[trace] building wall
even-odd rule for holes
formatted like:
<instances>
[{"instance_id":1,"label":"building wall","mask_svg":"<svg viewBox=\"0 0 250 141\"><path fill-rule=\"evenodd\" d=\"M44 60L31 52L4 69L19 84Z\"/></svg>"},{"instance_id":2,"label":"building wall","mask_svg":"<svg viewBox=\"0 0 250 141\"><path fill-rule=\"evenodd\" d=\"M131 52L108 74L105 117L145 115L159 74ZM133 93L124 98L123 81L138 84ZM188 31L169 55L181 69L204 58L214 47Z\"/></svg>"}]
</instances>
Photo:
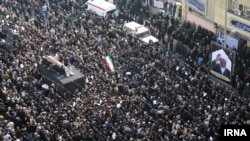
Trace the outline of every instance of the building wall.
<instances>
[{"instance_id":1,"label":"building wall","mask_svg":"<svg viewBox=\"0 0 250 141\"><path fill-rule=\"evenodd\" d=\"M248 0L237 0L237 2L243 5L248 6L250 7L250 1Z\"/></svg>"},{"instance_id":2,"label":"building wall","mask_svg":"<svg viewBox=\"0 0 250 141\"><path fill-rule=\"evenodd\" d=\"M198 15L193 14L189 13L187 13L187 21L189 21L196 24L198 27L198 25L205 28L206 29L213 32L214 34L216 31L216 29L213 22L209 21L208 20L198 16Z\"/></svg>"},{"instance_id":3,"label":"building wall","mask_svg":"<svg viewBox=\"0 0 250 141\"><path fill-rule=\"evenodd\" d=\"M239 39L242 39L246 41L250 51L250 35L249 31L243 30L244 26L248 28L250 27L250 18L247 19L246 17L239 16L232 13L234 11L230 11L232 6L233 0L227 0L227 8L225 5L225 0L207 0L206 7L207 5L205 14L203 13L190 12L189 9L190 6L187 3L188 0L181 0L182 4L182 19L181 17L182 22L185 21L189 21L193 22L197 25L200 25L205 28L215 33L218 32L224 32L225 22L226 16L227 18L227 31L230 31L229 35L230 34ZM250 0L234 0L238 3L249 8L250 8ZM236 26L231 24L232 19L237 22L241 24L241 28ZM225 14L225 13L225 8L227 12L227 14ZM198 0L196 1L200 1L202 0ZM217 26L214 25L219 25Z\"/></svg>"},{"instance_id":4,"label":"building wall","mask_svg":"<svg viewBox=\"0 0 250 141\"><path fill-rule=\"evenodd\" d=\"M225 16L226 18L225 13L225 7L224 0L219 0L221 1L215 1L214 10L214 14L215 12L214 17L214 22L218 24L219 25L224 26L225 22Z\"/></svg>"},{"instance_id":5,"label":"building wall","mask_svg":"<svg viewBox=\"0 0 250 141\"><path fill-rule=\"evenodd\" d=\"M214 10L214 5L215 3L213 2L217 0L204 0L203 2L204 2L206 9L206 13L205 15L201 13L201 14L205 16L207 20L208 19L213 20ZM188 5L188 0L182 0L182 2L183 6L181 6L187 10L182 9L184 10L183 11L189 12L188 11L189 7L191 7L191 8L193 7ZM196 1L200 1L202 2L202 0L198 0Z\"/></svg>"},{"instance_id":6,"label":"building wall","mask_svg":"<svg viewBox=\"0 0 250 141\"><path fill-rule=\"evenodd\" d=\"M238 16L234 14L231 13L233 12L227 12L227 15L225 15L225 0L221 0L219 1L215 1L215 5L214 9L215 11L214 18L214 22L221 26L221 27L225 27L225 19L227 16L227 28L229 31L236 32L244 36L249 37L250 37L250 33L243 30L232 25L230 22L232 18L235 20L245 24L249 26L250 26L250 20L248 20L240 16ZM243 5L250 7L250 3L249 0L237 0L237 2ZM228 8L226 9L230 10L232 4L230 0L228 3Z\"/></svg>"},{"instance_id":7,"label":"building wall","mask_svg":"<svg viewBox=\"0 0 250 141\"><path fill-rule=\"evenodd\" d=\"M235 26L231 24L231 21L232 19L240 22L249 26L250 26L250 21L245 19L241 18L240 17L230 13L228 13L227 16L227 22L228 20L227 24L227 28L234 32L240 33L241 34L247 37L250 37L250 33L245 31L242 29Z\"/></svg>"},{"instance_id":8,"label":"building wall","mask_svg":"<svg viewBox=\"0 0 250 141\"><path fill-rule=\"evenodd\" d=\"M197 25L205 25L205 29L207 27L209 27L209 30L211 30L211 23L215 23L219 25L220 27L224 28L225 24L225 20L226 16L225 13L225 9L230 10L232 5L232 0L228 0L227 8L225 5L225 0L207 0L206 9L206 14L204 15L200 14L194 13L189 11L189 5L187 4L187 0L182 0L182 21L189 20L189 21L193 21L196 23L200 23ZM232 18L245 24L250 26L250 20L246 20L246 19L239 16L235 15L230 12L227 12L227 18L228 16L227 23L227 27L229 31L237 31L237 33L244 35L242 36L250 37L250 35L249 33L238 28L238 29L230 24L230 18ZM248 7L250 7L250 0L237 0L238 3ZM210 22L210 24L208 23L206 22Z\"/></svg>"},{"instance_id":9,"label":"building wall","mask_svg":"<svg viewBox=\"0 0 250 141\"><path fill-rule=\"evenodd\" d=\"M216 0L206 0L204 4L204 5L206 8L206 9L205 13L199 13L199 10L196 11L195 8L196 10L195 6L190 5L188 4L188 0L182 0L182 21L186 21L185 20L195 23L197 25L199 25L215 33L216 31L216 29L214 27L214 21L213 23L214 15L214 1ZM195 12L193 11L189 11L189 8L191 8L195 10Z\"/></svg>"},{"instance_id":10,"label":"building wall","mask_svg":"<svg viewBox=\"0 0 250 141\"><path fill-rule=\"evenodd\" d=\"M187 17L187 13L186 10L187 12L186 6L187 8L186 4L186 0L182 0L182 13L181 20L184 21L188 18L185 17Z\"/></svg>"},{"instance_id":11,"label":"building wall","mask_svg":"<svg viewBox=\"0 0 250 141\"><path fill-rule=\"evenodd\" d=\"M214 13L214 0L208 0L207 3L207 13L206 18L213 21Z\"/></svg>"}]
</instances>

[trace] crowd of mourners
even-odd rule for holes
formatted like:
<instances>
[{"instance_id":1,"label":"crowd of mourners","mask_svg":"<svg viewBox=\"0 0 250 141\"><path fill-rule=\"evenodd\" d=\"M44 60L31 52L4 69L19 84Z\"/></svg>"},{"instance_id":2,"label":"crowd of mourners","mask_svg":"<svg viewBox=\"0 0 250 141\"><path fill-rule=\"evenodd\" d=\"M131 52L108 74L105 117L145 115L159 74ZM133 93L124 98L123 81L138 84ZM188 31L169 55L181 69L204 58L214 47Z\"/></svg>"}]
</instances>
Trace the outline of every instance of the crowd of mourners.
<instances>
[{"instance_id":1,"label":"crowd of mourners","mask_svg":"<svg viewBox=\"0 0 250 141\"><path fill-rule=\"evenodd\" d=\"M216 40L214 33L188 22L183 23L169 14L158 14L150 18L142 10L136 11L137 1L131 1L128 6L135 10L125 9L120 9L119 13L110 15L105 19L93 13L85 11L82 6L84 1L50 0L41 1L29 0L1 0L0 17L1 21L1 32L7 34L6 45L2 46L0 52L1 90L0 95L1 99L0 112L0 138L6 141L89 141L93 140L100 141L116 140L114 141L130 140L147 141L151 140L160 141L216 141L219 137L219 128L221 124L250 124L250 115L249 84L243 75L247 70L249 63L244 49L237 51L236 70L233 88L227 87L210 79L206 72L209 56L210 42ZM53 81L40 74L37 66L45 55L55 55L63 62L70 63L84 75L86 82L81 88L71 92L60 93ZM147 25L151 31L160 41L158 45L145 45L129 35L122 32L122 26L125 22L134 21L144 23L142 18L149 19L150 24ZM115 68L115 73L110 73L102 58L107 55L111 55ZM197 63L198 56L204 58L203 65Z\"/></svg>"}]
</instances>

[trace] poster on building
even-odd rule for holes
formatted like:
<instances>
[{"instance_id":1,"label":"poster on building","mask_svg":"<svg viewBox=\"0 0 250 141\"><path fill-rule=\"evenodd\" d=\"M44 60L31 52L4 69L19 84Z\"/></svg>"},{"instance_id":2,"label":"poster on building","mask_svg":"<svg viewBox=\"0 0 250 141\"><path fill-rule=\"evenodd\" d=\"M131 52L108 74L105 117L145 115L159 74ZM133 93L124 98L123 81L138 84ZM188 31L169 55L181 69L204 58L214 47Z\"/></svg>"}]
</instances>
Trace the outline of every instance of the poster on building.
<instances>
[{"instance_id":1,"label":"poster on building","mask_svg":"<svg viewBox=\"0 0 250 141\"><path fill-rule=\"evenodd\" d=\"M231 79L234 73L235 55L236 55L235 51L231 50L232 49L225 48L220 44L216 42L211 42L211 49L210 60L211 64L210 65L210 74L221 80L226 83L231 84Z\"/></svg>"},{"instance_id":2,"label":"poster on building","mask_svg":"<svg viewBox=\"0 0 250 141\"><path fill-rule=\"evenodd\" d=\"M162 9L164 8L164 4L165 0L154 0L154 7Z\"/></svg>"},{"instance_id":3,"label":"poster on building","mask_svg":"<svg viewBox=\"0 0 250 141\"><path fill-rule=\"evenodd\" d=\"M207 1L208 0L187 0L187 4L192 8L196 10L198 12L204 15L206 15Z\"/></svg>"},{"instance_id":4,"label":"poster on building","mask_svg":"<svg viewBox=\"0 0 250 141\"><path fill-rule=\"evenodd\" d=\"M229 35L227 35L226 38L226 47L233 50L238 50L238 39L235 38ZM217 41L221 43L222 45L224 42L224 33L223 32L219 32L217 37Z\"/></svg>"}]
</instances>

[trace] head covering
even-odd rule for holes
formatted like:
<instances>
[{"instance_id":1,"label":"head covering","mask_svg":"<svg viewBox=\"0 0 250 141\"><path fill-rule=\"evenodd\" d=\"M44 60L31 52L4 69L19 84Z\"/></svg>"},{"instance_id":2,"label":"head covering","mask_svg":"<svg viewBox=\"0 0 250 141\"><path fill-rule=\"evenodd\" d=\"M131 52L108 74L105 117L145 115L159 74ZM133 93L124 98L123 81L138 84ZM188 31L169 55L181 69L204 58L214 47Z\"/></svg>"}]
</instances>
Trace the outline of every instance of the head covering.
<instances>
[{"instance_id":1,"label":"head covering","mask_svg":"<svg viewBox=\"0 0 250 141\"><path fill-rule=\"evenodd\" d=\"M221 53L220 58L226 61L228 60L228 58L226 54L222 54Z\"/></svg>"}]
</instances>

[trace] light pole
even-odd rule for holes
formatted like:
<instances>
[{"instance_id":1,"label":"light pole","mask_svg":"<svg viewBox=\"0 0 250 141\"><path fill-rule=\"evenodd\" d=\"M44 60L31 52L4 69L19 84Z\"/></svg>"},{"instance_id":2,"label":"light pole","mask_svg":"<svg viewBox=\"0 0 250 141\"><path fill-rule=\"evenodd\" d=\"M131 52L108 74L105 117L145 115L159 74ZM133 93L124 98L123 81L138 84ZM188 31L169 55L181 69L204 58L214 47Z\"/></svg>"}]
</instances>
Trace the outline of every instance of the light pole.
<instances>
[{"instance_id":1,"label":"light pole","mask_svg":"<svg viewBox=\"0 0 250 141\"><path fill-rule=\"evenodd\" d=\"M224 28L224 47L226 48L227 34L227 10L228 4L228 0L223 1L225 2L225 10L224 8L225 12L225 16L224 25L225 23Z\"/></svg>"}]
</instances>

